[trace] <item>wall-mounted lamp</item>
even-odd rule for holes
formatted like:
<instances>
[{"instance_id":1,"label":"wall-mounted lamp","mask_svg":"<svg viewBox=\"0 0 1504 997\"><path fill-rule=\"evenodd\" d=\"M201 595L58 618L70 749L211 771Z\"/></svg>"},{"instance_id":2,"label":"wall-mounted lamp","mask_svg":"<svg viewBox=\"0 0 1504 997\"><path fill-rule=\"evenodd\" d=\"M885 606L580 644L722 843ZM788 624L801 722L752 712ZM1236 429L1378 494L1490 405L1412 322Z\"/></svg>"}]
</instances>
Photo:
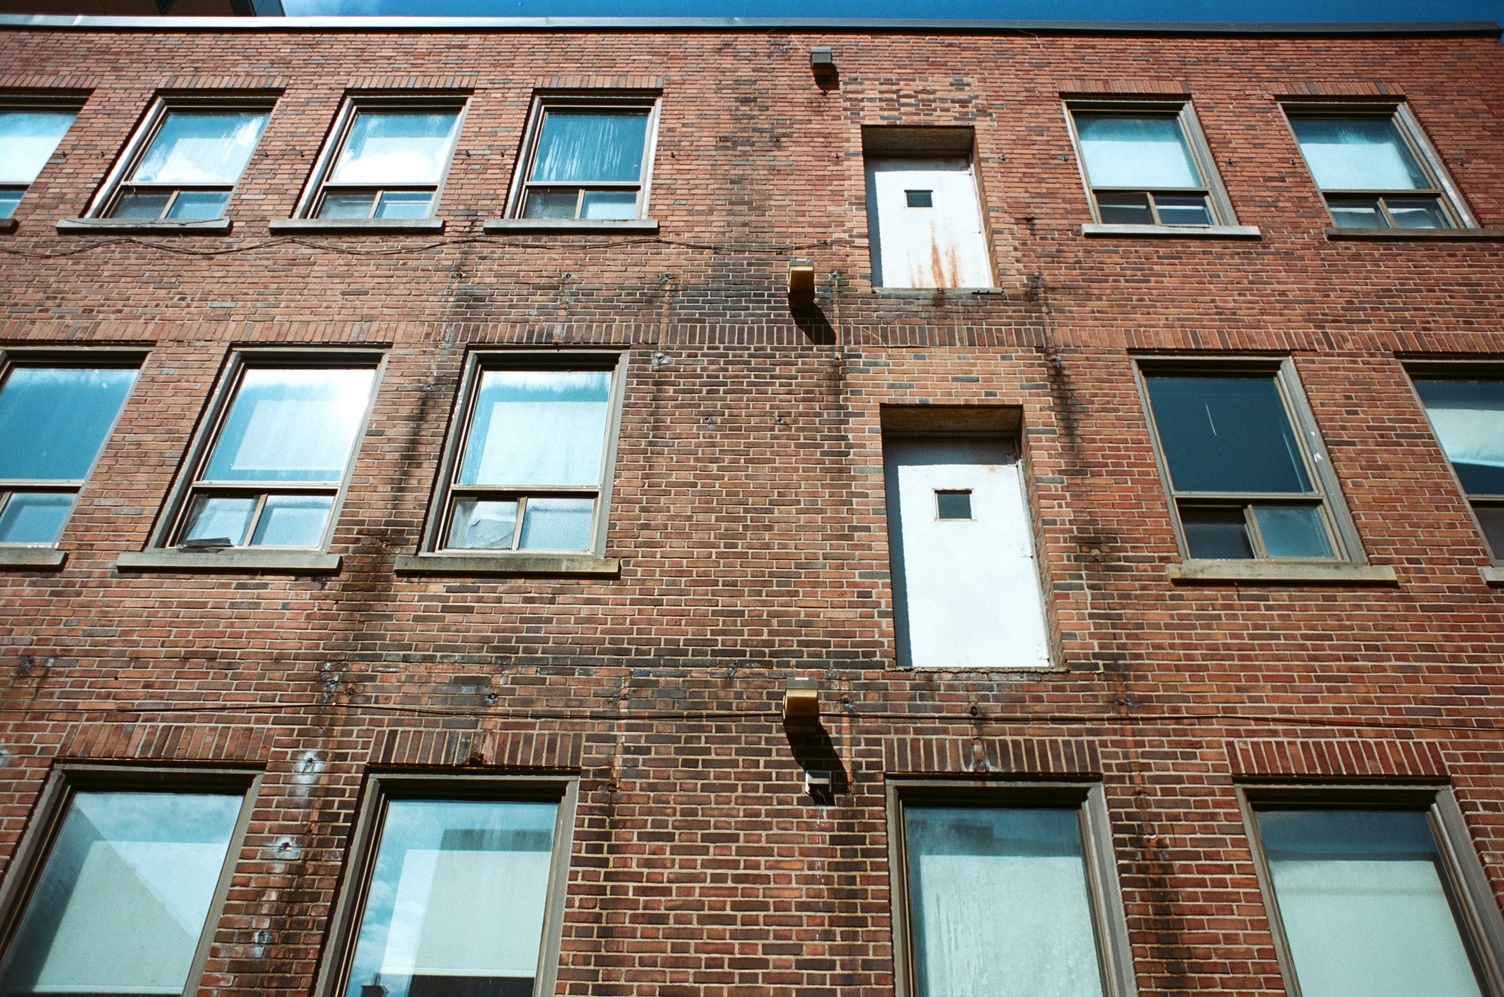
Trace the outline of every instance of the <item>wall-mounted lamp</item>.
<instances>
[{"instance_id":1,"label":"wall-mounted lamp","mask_svg":"<svg viewBox=\"0 0 1504 997\"><path fill-rule=\"evenodd\" d=\"M819 717L819 691L817 679L790 677L787 681L783 711L784 720L799 719L806 720Z\"/></svg>"},{"instance_id":2,"label":"wall-mounted lamp","mask_svg":"<svg viewBox=\"0 0 1504 997\"><path fill-rule=\"evenodd\" d=\"M787 292L790 299L807 302L813 299L815 286L815 269L813 260L802 258L790 259Z\"/></svg>"},{"instance_id":3,"label":"wall-mounted lamp","mask_svg":"<svg viewBox=\"0 0 1504 997\"><path fill-rule=\"evenodd\" d=\"M810 54L810 61L812 72L818 80L824 80L835 76L838 71L834 62L832 49L826 46L812 47Z\"/></svg>"}]
</instances>

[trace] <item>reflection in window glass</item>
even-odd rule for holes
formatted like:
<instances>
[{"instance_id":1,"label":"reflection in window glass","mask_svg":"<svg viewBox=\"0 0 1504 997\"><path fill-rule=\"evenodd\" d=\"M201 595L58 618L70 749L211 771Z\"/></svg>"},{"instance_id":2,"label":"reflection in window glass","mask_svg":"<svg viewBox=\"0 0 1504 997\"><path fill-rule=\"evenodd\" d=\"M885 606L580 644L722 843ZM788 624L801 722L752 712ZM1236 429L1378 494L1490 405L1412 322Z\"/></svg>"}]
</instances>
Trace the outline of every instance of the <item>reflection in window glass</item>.
<instances>
[{"instance_id":1,"label":"reflection in window glass","mask_svg":"<svg viewBox=\"0 0 1504 997\"><path fill-rule=\"evenodd\" d=\"M25 190L36 178L69 128L76 114L74 110L14 109L0 109L0 218L9 218Z\"/></svg>"},{"instance_id":2,"label":"reflection in window glass","mask_svg":"<svg viewBox=\"0 0 1504 997\"><path fill-rule=\"evenodd\" d=\"M438 184L447 165L454 129L458 117L457 112L357 111L330 179L335 183L368 184Z\"/></svg>"},{"instance_id":3,"label":"reflection in window glass","mask_svg":"<svg viewBox=\"0 0 1504 997\"><path fill-rule=\"evenodd\" d=\"M408 800L388 801L352 961L345 997L531 997L542 940L557 809L557 803Z\"/></svg>"},{"instance_id":4,"label":"reflection in window glass","mask_svg":"<svg viewBox=\"0 0 1504 997\"><path fill-rule=\"evenodd\" d=\"M1191 151L1180 113L1145 114L1092 113L1078 110L1073 112L1082 158L1102 223L1107 224L1181 225L1208 226L1214 221L1206 183Z\"/></svg>"},{"instance_id":5,"label":"reflection in window glass","mask_svg":"<svg viewBox=\"0 0 1504 997\"><path fill-rule=\"evenodd\" d=\"M1415 383L1435 432L1478 516L1495 557L1504 557L1504 381L1416 378Z\"/></svg>"},{"instance_id":6,"label":"reflection in window glass","mask_svg":"<svg viewBox=\"0 0 1504 997\"><path fill-rule=\"evenodd\" d=\"M650 108L552 108L545 109L529 171L522 213L525 217L554 218L630 219L638 217Z\"/></svg>"},{"instance_id":7,"label":"reflection in window glass","mask_svg":"<svg viewBox=\"0 0 1504 997\"><path fill-rule=\"evenodd\" d=\"M74 795L0 971L0 992L8 994L123 995L180 994L184 991L224 866L242 801L241 795L110 792L79 792Z\"/></svg>"},{"instance_id":8,"label":"reflection in window glass","mask_svg":"<svg viewBox=\"0 0 1504 997\"><path fill-rule=\"evenodd\" d=\"M1394 115L1342 116L1294 115L1289 121L1317 186L1325 193L1334 222L1340 227L1448 228L1453 224L1443 206L1440 188L1413 153ZM1373 192L1373 196L1353 197L1351 192Z\"/></svg>"},{"instance_id":9,"label":"reflection in window glass","mask_svg":"<svg viewBox=\"0 0 1504 997\"><path fill-rule=\"evenodd\" d=\"M1307 810L1257 810L1257 823L1288 948L1303 997L1480 997L1483 993L1451 901L1448 878L1426 813L1417 811Z\"/></svg>"},{"instance_id":10,"label":"reflection in window glass","mask_svg":"<svg viewBox=\"0 0 1504 997\"><path fill-rule=\"evenodd\" d=\"M918 997L1006 994L1057 997L1100 997L1104 993L1088 885L1078 809L943 808L907 806L904 811L915 985Z\"/></svg>"},{"instance_id":11,"label":"reflection in window glass","mask_svg":"<svg viewBox=\"0 0 1504 997\"><path fill-rule=\"evenodd\" d=\"M230 193L244 171L270 113L263 110L196 110L168 109L154 137L124 183L110 212L113 217L130 218L211 219L221 217Z\"/></svg>"}]
</instances>

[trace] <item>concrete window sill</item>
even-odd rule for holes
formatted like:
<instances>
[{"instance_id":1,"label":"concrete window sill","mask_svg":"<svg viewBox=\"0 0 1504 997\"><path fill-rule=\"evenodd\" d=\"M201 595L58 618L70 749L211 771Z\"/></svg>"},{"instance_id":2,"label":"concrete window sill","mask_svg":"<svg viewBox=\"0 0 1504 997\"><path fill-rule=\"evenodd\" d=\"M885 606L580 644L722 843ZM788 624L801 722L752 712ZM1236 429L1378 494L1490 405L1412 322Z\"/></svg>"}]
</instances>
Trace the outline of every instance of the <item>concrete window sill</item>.
<instances>
[{"instance_id":1,"label":"concrete window sill","mask_svg":"<svg viewBox=\"0 0 1504 997\"><path fill-rule=\"evenodd\" d=\"M66 553L52 547L12 545L0 545L0 568L45 569L60 569L66 561Z\"/></svg>"},{"instance_id":2,"label":"concrete window sill","mask_svg":"<svg viewBox=\"0 0 1504 997\"><path fill-rule=\"evenodd\" d=\"M218 235L229 234L233 223L227 218L185 221L165 220L117 219L108 218L90 219L65 218L57 220L56 229L60 234L91 234Z\"/></svg>"},{"instance_id":3,"label":"concrete window sill","mask_svg":"<svg viewBox=\"0 0 1504 997\"><path fill-rule=\"evenodd\" d=\"M588 554L532 554L499 552L487 554L437 554L404 555L396 558L395 570L398 575L421 576L496 576L551 575L614 577L619 576L620 560L613 558L604 558Z\"/></svg>"},{"instance_id":4,"label":"concrete window sill","mask_svg":"<svg viewBox=\"0 0 1504 997\"><path fill-rule=\"evenodd\" d=\"M120 571L163 571L236 574L251 573L309 575L338 573L341 563L341 556L310 550L279 550L244 548L229 548L214 552L185 551L174 549L157 549L121 554L114 566Z\"/></svg>"},{"instance_id":5,"label":"concrete window sill","mask_svg":"<svg viewBox=\"0 0 1504 997\"><path fill-rule=\"evenodd\" d=\"M1492 587L1504 587L1504 566L1493 565L1479 567L1479 572L1481 577L1485 583Z\"/></svg>"},{"instance_id":6,"label":"concrete window sill","mask_svg":"<svg viewBox=\"0 0 1504 997\"><path fill-rule=\"evenodd\" d=\"M1082 236L1101 237L1202 238L1207 239L1261 239L1261 230L1256 226L1167 226L1124 224L1104 224L1086 223L1081 226Z\"/></svg>"},{"instance_id":7,"label":"concrete window sill","mask_svg":"<svg viewBox=\"0 0 1504 997\"><path fill-rule=\"evenodd\" d=\"M1168 565L1167 576L1176 584L1208 584L1245 583L1280 585L1364 584L1397 585L1397 577L1392 566L1345 563L1313 563L1239 560L1192 560Z\"/></svg>"},{"instance_id":8,"label":"concrete window sill","mask_svg":"<svg viewBox=\"0 0 1504 997\"><path fill-rule=\"evenodd\" d=\"M1371 228L1327 228L1325 232L1327 239L1337 241L1351 240L1362 241L1504 241L1504 229L1492 228L1418 229Z\"/></svg>"},{"instance_id":9,"label":"concrete window sill","mask_svg":"<svg viewBox=\"0 0 1504 997\"><path fill-rule=\"evenodd\" d=\"M0 219L0 234L7 234L15 231L18 226L18 222L15 217L6 218Z\"/></svg>"},{"instance_id":10,"label":"concrete window sill","mask_svg":"<svg viewBox=\"0 0 1504 997\"><path fill-rule=\"evenodd\" d=\"M489 219L484 222L483 231L487 234L519 234L578 233L600 234L617 233L644 234L656 234L659 230L659 221L652 219Z\"/></svg>"},{"instance_id":11,"label":"concrete window sill","mask_svg":"<svg viewBox=\"0 0 1504 997\"><path fill-rule=\"evenodd\" d=\"M440 218L410 219L273 219L267 224L271 234L439 234L445 230L445 220Z\"/></svg>"}]
</instances>

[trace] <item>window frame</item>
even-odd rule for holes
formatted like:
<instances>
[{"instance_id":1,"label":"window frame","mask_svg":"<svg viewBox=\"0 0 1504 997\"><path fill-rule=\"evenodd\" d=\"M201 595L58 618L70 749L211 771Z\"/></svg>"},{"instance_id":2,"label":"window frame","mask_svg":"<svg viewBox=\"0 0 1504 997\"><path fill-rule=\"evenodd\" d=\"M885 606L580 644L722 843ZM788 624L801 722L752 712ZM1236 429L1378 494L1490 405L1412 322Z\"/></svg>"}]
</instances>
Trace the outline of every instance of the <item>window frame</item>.
<instances>
[{"instance_id":1,"label":"window frame","mask_svg":"<svg viewBox=\"0 0 1504 997\"><path fill-rule=\"evenodd\" d=\"M1411 392L1426 424L1441 459L1466 506L1478 536L1493 565L1504 564L1504 550L1495 551L1475 510L1478 502L1488 506L1504 507L1504 495L1487 494L1476 498L1468 492L1445 449L1416 383L1417 378L1432 380L1483 381L1498 381L1504 388L1504 360L1481 359L1473 362L1450 360L1406 360L1403 364Z\"/></svg>"},{"instance_id":2,"label":"window frame","mask_svg":"<svg viewBox=\"0 0 1504 997\"><path fill-rule=\"evenodd\" d=\"M61 539L78 507L79 497L92 476L140 382L140 374L148 355L146 350L76 347L57 349L0 348L0 391L4 388L12 369L19 367L67 367L83 369L134 369L137 375L115 415L83 478L76 481L59 479L14 479L0 478L0 514L2 514L11 494L17 491L60 491L72 489L74 497L73 505L59 530L58 539L51 544L35 544L0 542L0 551L59 550Z\"/></svg>"},{"instance_id":3,"label":"window frame","mask_svg":"<svg viewBox=\"0 0 1504 997\"><path fill-rule=\"evenodd\" d=\"M242 801L205 922L185 984L182 997L193 997L199 990L244 846L263 775L260 768L222 766L200 768L61 762L54 767L38 795L27 826L0 883L0 962L8 955L76 792L85 791L126 792L240 792Z\"/></svg>"},{"instance_id":4,"label":"window frame","mask_svg":"<svg viewBox=\"0 0 1504 997\"><path fill-rule=\"evenodd\" d=\"M532 997L550 997L554 993L561 956L564 917L572 858L580 778L576 773L511 773L459 774L431 771L372 771L367 774L320 960L314 994L324 997L340 997L346 989L384 825L385 802L394 799L431 800L436 801L557 802L557 813L537 971Z\"/></svg>"},{"instance_id":5,"label":"window frame","mask_svg":"<svg viewBox=\"0 0 1504 997\"><path fill-rule=\"evenodd\" d=\"M1098 780L1011 782L933 778L889 778L885 779L887 843L891 892L895 997L914 997L917 993L912 938L904 812L909 804L990 809L1029 808L1076 808L1081 831L1083 860L1104 997L1137 997L1136 978L1103 785Z\"/></svg>"},{"instance_id":6,"label":"window frame","mask_svg":"<svg viewBox=\"0 0 1504 997\"><path fill-rule=\"evenodd\" d=\"M1239 784L1236 788L1238 804L1287 997L1302 997L1282 917L1255 816L1256 810L1268 808L1326 810L1388 810L1426 813L1446 877L1443 886L1459 924L1462 943L1476 969L1488 997L1504 996L1504 922L1475 848L1452 789L1449 785L1282 782Z\"/></svg>"},{"instance_id":7,"label":"window frame","mask_svg":"<svg viewBox=\"0 0 1504 997\"><path fill-rule=\"evenodd\" d=\"M520 148L511 191L508 196L505 217L510 220L538 221L542 219L528 219L523 214L530 189L534 186L531 177L545 116L551 108L599 108L605 110L648 109L641 168L638 182L604 182L593 184L538 184L544 187L579 187L581 194L589 190L617 189L638 191L637 210L633 217L624 221L641 221L651 219L648 212L662 103L662 92L657 90L588 90L584 91L536 91ZM577 196L575 217L568 219L559 218L553 221L575 225L589 225L596 222L621 221L616 219L587 219L580 216L582 201Z\"/></svg>"},{"instance_id":8,"label":"window frame","mask_svg":"<svg viewBox=\"0 0 1504 997\"><path fill-rule=\"evenodd\" d=\"M1447 170L1441 156L1430 142L1407 101L1393 99L1369 102L1339 102L1284 99L1279 101L1285 126L1308 178L1327 211L1329 221L1335 229L1351 231L1370 231L1365 227L1340 227L1331 211L1332 198L1373 198L1379 201L1381 215L1391 223L1376 230L1402 232L1426 231L1395 226L1383 199L1387 197L1434 197L1453 229L1477 229L1479 224ZM1326 191L1317 181L1294 127L1294 119L1301 117L1344 117L1392 120L1404 143L1433 184L1430 188L1405 191L1393 191L1376 189Z\"/></svg>"},{"instance_id":9,"label":"window frame","mask_svg":"<svg viewBox=\"0 0 1504 997\"><path fill-rule=\"evenodd\" d=\"M18 191L17 208L32 187L66 140L88 99L89 93L17 93L0 91L0 112L58 112L71 111L74 116L49 158L40 168L36 177L26 184L0 183L0 191ZM5 226L16 217L12 214L0 217L0 226Z\"/></svg>"},{"instance_id":10,"label":"window frame","mask_svg":"<svg viewBox=\"0 0 1504 997\"><path fill-rule=\"evenodd\" d=\"M1314 566L1367 565L1366 553L1348 510L1328 452L1318 431L1316 419L1301 387L1292 357L1139 356L1131 358L1142 407L1182 563L1204 565L1253 565ZM1191 554L1180 512L1181 497L1174 486L1149 391L1147 377L1162 375L1184 375L1210 377L1231 377L1263 374L1272 376L1293 433L1300 442L1301 457L1314 492L1297 498L1296 493L1241 493L1187 492L1187 504L1208 508L1242 507L1250 546L1255 554L1249 558L1196 558ZM1334 553L1331 557L1271 557L1260 553L1262 546L1251 505L1262 499L1268 504L1316 504Z\"/></svg>"},{"instance_id":11,"label":"window frame","mask_svg":"<svg viewBox=\"0 0 1504 997\"><path fill-rule=\"evenodd\" d=\"M438 206L446 188L471 100L470 91L434 91L400 92L383 91L347 93L344 97L323 143L293 214L294 218L333 224L348 219L326 219L317 215L329 190L373 193L371 212L364 220L397 223L418 219L375 219L374 215L382 194L388 191L433 191L429 211L425 218L438 218ZM389 186L366 184L332 184L328 177L344 149L355 120L361 112L387 110L403 112L454 111L456 120L441 174L435 184L393 184Z\"/></svg>"},{"instance_id":12,"label":"window frame","mask_svg":"<svg viewBox=\"0 0 1504 997\"><path fill-rule=\"evenodd\" d=\"M374 372L370 394L341 479L334 492L321 540L317 547L289 547L235 544L224 551L251 552L324 553L329 549L365 438L369 430L386 363L385 351L362 349L299 352L273 348L242 348L232 350L216 383L147 547L180 554L193 553L193 548L184 548L177 542L195 494L201 489L199 477L221 432L246 371L253 368L370 369ZM277 482L248 482L241 486L204 485L203 491L245 492L260 497L247 532L252 535L268 491L329 493L329 486L284 482L279 490L265 487Z\"/></svg>"},{"instance_id":13,"label":"window frame","mask_svg":"<svg viewBox=\"0 0 1504 997\"><path fill-rule=\"evenodd\" d=\"M1237 216L1216 167L1215 160L1190 97L1173 100L1116 100L1067 98L1063 103L1068 132L1091 214L1092 224L1114 226L1125 224L1103 222L1097 198L1097 190L1119 193L1146 193L1155 222L1149 227L1174 231L1185 230L1197 231L1238 226ZM1195 167L1200 171L1204 186L1199 188L1129 188L1094 186L1090 177L1076 121L1076 112L1126 117L1175 117ZM1174 225L1160 222L1154 197L1155 193L1166 194L1200 193L1205 195L1210 221L1207 226Z\"/></svg>"},{"instance_id":14,"label":"window frame","mask_svg":"<svg viewBox=\"0 0 1504 997\"><path fill-rule=\"evenodd\" d=\"M631 351L517 350L480 348L471 350L465 360L426 521L421 550L425 557L454 558L514 559L584 555L603 558L609 529L610 505ZM454 548L444 546L452 516L456 479L474 418L482 373L490 369L507 370L608 371L612 376L598 487L592 491L597 499L589 547L580 551L562 551L522 548ZM481 493L488 489L500 494L516 494L520 497L583 494L591 490L582 486L571 488L541 486L534 490L496 486L460 486L460 490ZM519 508L518 529L524 515Z\"/></svg>"},{"instance_id":15,"label":"window frame","mask_svg":"<svg viewBox=\"0 0 1504 997\"><path fill-rule=\"evenodd\" d=\"M250 169L271 120L280 92L255 92L243 94L158 94L148 107L84 215L86 219L111 220L126 189L153 189L170 191L172 195L156 219L130 219L142 224L205 221L196 219L174 219L167 216L178 194L184 191L222 190L226 192L225 206L217 220L228 218L231 202L246 172ZM171 113L178 111L264 111L268 118L252 149L245 168L232 185L212 184L133 184L129 179L143 159Z\"/></svg>"}]
</instances>

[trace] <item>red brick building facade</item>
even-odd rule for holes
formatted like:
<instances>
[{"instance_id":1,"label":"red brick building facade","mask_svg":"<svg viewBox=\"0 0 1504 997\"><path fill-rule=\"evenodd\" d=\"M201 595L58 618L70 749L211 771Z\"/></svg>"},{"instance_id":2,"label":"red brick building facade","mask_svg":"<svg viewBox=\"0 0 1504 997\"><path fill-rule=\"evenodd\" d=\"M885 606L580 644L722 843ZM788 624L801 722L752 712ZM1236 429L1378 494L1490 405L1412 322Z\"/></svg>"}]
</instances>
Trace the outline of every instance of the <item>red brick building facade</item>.
<instances>
[{"instance_id":1,"label":"red brick building facade","mask_svg":"<svg viewBox=\"0 0 1504 997\"><path fill-rule=\"evenodd\" d=\"M200 914L177 913L189 957L176 980L195 994L375 994L352 968L386 800L542 800L555 806L535 983L487 989L507 956L444 963L471 991L412 982L410 994L970 995L926 906L909 809L1076 812L1097 983L1010 990L1007 952L996 993L1194 994L1327 993L1292 869L1333 865L1258 844L1264 814L1423 815L1470 992L1499 996L1504 888L1504 572L1486 540L1495 514L1426 385L1496 385L1504 366L1504 58L1495 26L1287 32L928 26L361 24L326 29L280 21L33 24L0 25L0 108L76 111L0 232L5 370L138 370L112 423L55 539L0 544L0 900L12 992L105 992L57 961L23 972L63 825L87 794L233 792L243 804ZM903 439L991 440L1020 479L1036 590L1003 590L996 614L1043 614L1040 660L979 630L991 652L942 668L897 633L885 465ZM347 461L326 479L308 456L291 491L215 474L216 449L254 370L369 371ZM587 372L605 430L599 479L497 483L470 471L486 384ZM987 280L885 279L872 250L884 164L948 170L974 184ZM1192 410L1233 382L1271 400L1299 483L1286 487L1193 487L1168 391ZM437 173L342 180L364 120L407 113L442 157ZM151 156L192 115L254 122L237 173L181 179ZM547 114L636 129L635 175L547 160ZM302 544L195 535L196 501L272 520L272 507L329 512ZM1100 182L1151 145L1190 171L1191 182ZM523 505L585 531L532 554ZM1355 147L1415 181L1332 180ZM510 539L459 543L456 522L485 502ZM792 679L815 680L819 717L784 716ZM1218 462L1259 465L1272 416ZM0 488L15 503L42 486L0 461ZM925 210L930 188L899 178L909 209ZM318 407L287 410L283 431L323 420ZM404 965L442 960L423 935ZM1489 407L1457 416L1486 438ZM334 219L336 195L374 206ZM1368 138L1320 138L1357 120Z\"/></svg>"}]
</instances>

